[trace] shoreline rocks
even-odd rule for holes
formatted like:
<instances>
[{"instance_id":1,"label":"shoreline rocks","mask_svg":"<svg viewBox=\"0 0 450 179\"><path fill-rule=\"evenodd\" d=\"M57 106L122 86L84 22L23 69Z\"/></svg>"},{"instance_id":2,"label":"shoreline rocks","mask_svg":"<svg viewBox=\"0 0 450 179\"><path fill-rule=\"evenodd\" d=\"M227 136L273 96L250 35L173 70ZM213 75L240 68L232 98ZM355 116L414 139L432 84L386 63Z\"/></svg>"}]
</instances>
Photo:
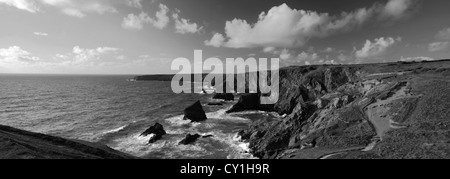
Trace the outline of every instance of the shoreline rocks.
<instances>
[{"instance_id":1,"label":"shoreline rocks","mask_svg":"<svg viewBox=\"0 0 450 179\"><path fill-rule=\"evenodd\" d=\"M190 135L192 134L187 134L185 138L178 143L181 145L189 145L195 142L201 137L202 137L202 136L198 134Z\"/></svg>"},{"instance_id":2,"label":"shoreline rocks","mask_svg":"<svg viewBox=\"0 0 450 179\"><path fill-rule=\"evenodd\" d=\"M205 111L204 111L200 101L197 101L197 102L190 106L184 110L184 116L183 120L190 120L193 122L201 122L207 120L207 117Z\"/></svg>"},{"instance_id":3,"label":"shoreline rocks","mask_svg":"<svg viewBox=\"0 0 450 179\"><path fill-rule=\"evenodd\" d=\"M162 138L162 136L166 134L166 132L161 124L157 123L155 124L141 134L140 136L145 136L143 137L150 135L150 134L154 134L154 136L152 136L148 143L153 143Z\"/></svg>"},{"instance_id":4,"label":"shoreline rocks","mask_svg":"<svg viewBox=\"0 0 450 179\"><path fill-rule=\"evenodd\" d=\"M234 95L230 93L216 93L213 98L214 99L220 99L226 101L234 101Z\"/></svg>"}]
</instances>

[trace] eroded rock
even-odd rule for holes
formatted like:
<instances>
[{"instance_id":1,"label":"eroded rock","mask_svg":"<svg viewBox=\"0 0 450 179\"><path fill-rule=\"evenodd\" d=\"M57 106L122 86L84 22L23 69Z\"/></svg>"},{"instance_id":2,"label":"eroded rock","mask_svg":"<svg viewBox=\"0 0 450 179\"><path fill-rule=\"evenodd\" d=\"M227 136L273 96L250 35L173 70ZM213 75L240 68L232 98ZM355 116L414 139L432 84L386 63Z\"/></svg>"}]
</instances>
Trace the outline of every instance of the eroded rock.
<instances>
[{"instance_id":1,"label":"eroded rock","mask_svg":"<svg viewBox=\"0 0 450 179\"><path fill-rule=\"evenodd\" d=\"M200 101L197 101L197 102L190 106L184 110L184 120L190 120L193 122L199 122L207 120L207 117L205 111L204 111Z\"/></svg>"}]
</instances>

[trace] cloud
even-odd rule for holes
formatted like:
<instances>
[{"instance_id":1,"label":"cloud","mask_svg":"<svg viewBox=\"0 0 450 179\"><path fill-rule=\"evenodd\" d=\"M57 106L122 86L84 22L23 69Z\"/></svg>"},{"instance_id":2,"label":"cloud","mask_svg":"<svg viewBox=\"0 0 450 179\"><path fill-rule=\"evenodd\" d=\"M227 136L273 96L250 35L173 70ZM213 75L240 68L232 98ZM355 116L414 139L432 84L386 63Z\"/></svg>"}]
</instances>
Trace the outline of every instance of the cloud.
<instances>
[{"instance_id":1,"label":"cloud","mask_svg":"<svg viewBox=\"0 0 450 179\"><path fill-rule=\"evenodd\" d=\"M447 29L444 29L438 32L437 36L436 34L436 39L443 40L450 40L450 28L445 28Z\"/></svg>"},{"instance_id":2,"label":"cloud","mask_svg":"<svg viewBox=\"0 0 450 179\"><path fill-rule=\"evenodd\" d=\"M101 57L105 55L118 53L117 52L121 50L119 48L109 47L100 47L93 49L84 49L78 46L75 46L72 51L72 55L74 55L74 57L72 63L77 64L78 64L90 61L100 60Z\"/></svg>"},{"instance_id":3,"label":"cloud","mask_svg":"<svg viewBox=\"0 0 450 179\"><path fill-rule=\"evenodd\" d=\"M319 60L319 57L317 53L313 53L303 52L299 54L298 55L296 60L300 62L302 62L309 61L307 62L316 61L318 58Z\"/></svg>"},{"instance_id":4,"label":"cloud","mask_svg":"<svg viewBox=\"0 0 450 179\"><path fill-rule=\"evenodd\" d=\"M18 9L27 11L31 13L35 13L40 11L39 7L37 5L34 1L28 0L0 0L0 4L3 4L14 7Z\"/></svg>"},{"instance_id":5,"label":"cloud","mask_svg":"<svg viewBox=\"0 0 450 179\"><path fill-rule=\"evenodd\" d=\"M136 30L141 30L143 29L143 25L150 22L150 18L147 13L143 12L140 12L142 13L138 15L130 14L126 17L124 19L122 23L122 27L125 29Z\"/></svg>"},{"instance_id":6,"label":"cloud","mask_svg":"<svg viewBox=\"0 0 450 179\"><path fill-rule=\"evenodd\" d=\"M211 40L207 40L204 42L206 46L219 47L221 47L224 43L225 39L223 35L219 33L215 33L212 38Z\"/></svg>"},{"instance_id":7,"label":"cloud","mask_svg":"<svg viewBox=\"0 0 450 179\"><path fill-rule=\"evenodd\" d=\"M390 0L385 6L382 11L380 17L380 18L384 18L388 19L391 18L395 20L398 20L409 16L410 14L411 13L407 13L413 10L411 7L413 7L415 0Z\"/></svg>"},{"instance_id":8,"label":"cloud","mask_svg":"<svg viewBox=\"0 0 450 179\"><path fill-rule=\"evenodd\" d=\"M159 5L159 10L156 14L156 19L150 19L150 23L155 27L159 29L161 29L165 28L168 24L170 20L168 16L169 9L166 5L162 4Z\"/></svg>"},{"instance_id":9,"label":"cloud","mask_svg":"<svg viewBox=\"0 0 450 179\"><path fill-rule=\"evenodd\" d=\"M434 43L430 43L428 47L428 50L431 52L445 51L446 50L449 48L449 42L432 42Z\"/></svg>"},{"instance_id":10,"label":"cloud","mask_svg":"<svg viewBox=\"0 0 450 179\"><path fill-rule=\"evenodd\" d=\"M434 58L426 57L406 57L408 58L401 57L400 61L408 62L409 61L432 61L436 60Z\"/></svg>"},{"instance_id":11,"label":"cloud","mask_svg":"<svg viewBox=\"0 0 450 179\"><path fill-rule=\"evenodd\" d=\"M80 18L82 18L86 16L86 14L85 14L80 11L76 9L68 8L66 8L62 10L62 14L63 13L69 16Z\"/></svg>"},{"instance_id":12,"label":"cloud","mask_svg":"<svg viewBox=\"0 0 450 179\"><path fill-rule=\"evenodd\" d=\"M299 10L290 8L286 3L279 6L272 7L268 12L262 12L259 16L257 22L253 24L241 19L236 19L226 22L224 40L221 46L232 48L251 48L260 47L295 48L304 46L311 38L324 38L335 34L348 32L359 28L371 20L375 21L390 22L398 20L408 16L412 7L414 0L390 0L387 4L383 5L377 3L369 8L361 8L351 12L343 12L338 15L331 15L328 13L320 13L315 11Z\"/></svg>"},{"instance_id":13,"label":"cloud","mask_svg":"<svg viewBox=\"0 0 450 179\"><path fill-rule=\"evenodd\" d=\"M42 32L34 32L33 34L37 36L48 36L49 34Z\"/></svg>"},{"instance_id":14,"label":"cloud","mask_svg":"<svg viewBox=\"0 0 450 179\"><path fill-rule=\"evenodd\" d=\"M292 55L288 49L283 49L280 53L280 59L283 60L287 60L293 57L292 56Z\"/></svg>"},{"instance_id":15,"label":"cloud","mask_svg":"<svg viewBox=\"0 0 450 179\"><path fill-rule=\"evenodd\" d=\"M127 0L128 7L129 6L135 8L143 9L142 8L142 0Z\"/></svg>"},{"instance_id":16,"label":"cloud","mask_svg":"<svg viewBox=\"0 0 450 179\"><path fill-rule=\"evenodd\" d=\"M393 39L395 38L389 37L382 37L374 40L373 42L369 40L368 39L361 50L356 51L356 57L360 59L372 58L373 57L378 57L385 54L390 47L401 40L401 38Z\"/></svg>"},{"instance_id":17,"label":"cloud","mask_svg":"<svg viewBox=\"0 0 450 179\"><path fill-rule=\"evenodd\" d=\"M167 15L169 11L168 7L162 4L159 5L159 10L156 14L156 18L152 18L147 14L148 13L142 12L138 15L132 14L128 14L128 16L123 19L122 26L124 29L137 30L142 30L145 24L151 24L155 27L159 29L163 29L167 26L170 21L169 17Z\"/></svg>"},{"instance_id":18,"label":"cloud","mask_svg":"<svg viewBox=\"0 0 450 179\"><path fill-rule=\"evenodd\" d=\"M108 12L113 13L118 11L109 4L112 2L105 0L93 0L89 1L71 0L0 0L0 4L5 4L16 8L21 10L25 10L32 13L43 12L42 7L51 7L59 9L62 13L69 16L81 18L85 17L87 13L92 13L103 14Z\"/></svg>"},{"instance_id":19,"label":"cloud","mask_svg":"<svg viewBox=\"0 0 450 179\"><path fill-rule=\"evenodd\" d=\"M18 62L23 63L28 63L35 62L41 60L37 57L33 56L29 52L22 49L21 47L17 46L12 46L8 48L1 48L0 51L0 62L7 63L14 63Z\"/></svg>"},{"instance_id":20,"label":"cloud","mask_svg":"<svg viewBox=\"0 0 450 179\"><path fill-rule=\"evenodd\" d=\"M200 32L203 28L203 26L198 26L197 23L191 23L189 19L180 18L178 14L179 13L174 13L173 16L172 16L175 22L176 33L185 34L189 34L187 33L194 34Z\"/></svg>"}]
</instances>

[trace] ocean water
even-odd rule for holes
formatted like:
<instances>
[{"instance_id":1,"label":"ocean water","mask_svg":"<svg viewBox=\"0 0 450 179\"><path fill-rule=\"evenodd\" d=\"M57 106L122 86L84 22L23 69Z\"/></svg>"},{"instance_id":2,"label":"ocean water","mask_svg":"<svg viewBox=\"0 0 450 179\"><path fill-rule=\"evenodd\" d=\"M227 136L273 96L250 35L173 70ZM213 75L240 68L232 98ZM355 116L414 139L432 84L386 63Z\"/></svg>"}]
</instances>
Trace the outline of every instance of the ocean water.
<instances>
[{"instance_id":1,"label":"ocean water","mask_svg":"<svg viewBox=\"0 0 450 179\"><path fill-rule=\"evenodd\" d=\"M247 127L252 120L244 116L268 116L264 113L256 111L230 115L225 113L226 109L232 106L233 102L227 103L223 106L208 106L204 104L214 101L211 95L203 94L174 94L171 89L170 82L131 82L126 80L133 76L74 76L40 75L0 75L0 124L36 132L73 139L77 139L104 144L121 151L136 156L146 158L187 158L201 159L216 158L254 158L248 152L248 144L241 142L237 136L237 132ZM208 117L207 121L199 123L192 123L182 120L184 109L198 100L202 102ZM140 137L140 134L156 122L161 123L168 134L154 144L148 144L149 137ZM201 139L192 145L177 145L188 133L214 136L210 138Z\"/></svg>"}]
</instances>

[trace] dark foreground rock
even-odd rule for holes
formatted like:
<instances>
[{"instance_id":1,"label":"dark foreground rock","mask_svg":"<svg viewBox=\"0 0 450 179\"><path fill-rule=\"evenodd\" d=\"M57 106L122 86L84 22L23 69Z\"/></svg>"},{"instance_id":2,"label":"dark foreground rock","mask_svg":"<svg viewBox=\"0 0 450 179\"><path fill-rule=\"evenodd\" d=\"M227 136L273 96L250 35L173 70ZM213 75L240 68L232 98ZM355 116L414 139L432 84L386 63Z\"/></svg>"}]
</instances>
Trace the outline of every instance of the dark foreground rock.
<instances>
[{"instance_id":1,"label":"dark foreground rock","mask_svg":"<svg viewBox=\"0 0 450 179\"><path fill-rule=\"evenodd\" d=\"M190 135L192 134L187 134L187 135L183 140L178 143L181 145L188 145L193 143L202 136L198 134Z\"/></svg>"},{"instance_id":2,"label":"dark foreground rock","mask_svg":"<svg viewBox=\"0 0 450 179\"><path fill-rule=\"evenodd\" d=\"M207 120L207 115L206 117L205 111L204 111L200 101L198 101L192 105L184 110L184 120L190 120L193 122L199 122Z\"/></svg>"},{"instance_id":3,"label":"dark foreground rock","mask_svg":"<svg viewBox=\"0 0 450 179\"><path fill-rule=\"evenodd\" d=\"M166 134L166 132L161 124L157 123L156 124L152 126L141 134L141 136L148 136L146 135L154 134L154 135L149 141L149 143L153 143L162 138L162 136Z\"/></svg>"},{"instance_id":4,"label":"dark foreground rock","mask_svg":"<svg viewBox=\"0 0 450 179\"><path fill-rule=\"evenodd\" d=\"M234 101L234 95L230 93L216 93L213 98L214 99L219 99L227 101Z\"/></svg>"},{"instance_id":5,"label":"dark foreground rock","mask_svg":"<svg viewBox=\"0 0 450 179\"><path fill-rule=\"evenodd\" d=\"M82 141L72 140L36 133L21 130L6 126L0 126L0 159L137 159L134 157L114 150L106 146Z\"/></svg>"}]
</instances>

